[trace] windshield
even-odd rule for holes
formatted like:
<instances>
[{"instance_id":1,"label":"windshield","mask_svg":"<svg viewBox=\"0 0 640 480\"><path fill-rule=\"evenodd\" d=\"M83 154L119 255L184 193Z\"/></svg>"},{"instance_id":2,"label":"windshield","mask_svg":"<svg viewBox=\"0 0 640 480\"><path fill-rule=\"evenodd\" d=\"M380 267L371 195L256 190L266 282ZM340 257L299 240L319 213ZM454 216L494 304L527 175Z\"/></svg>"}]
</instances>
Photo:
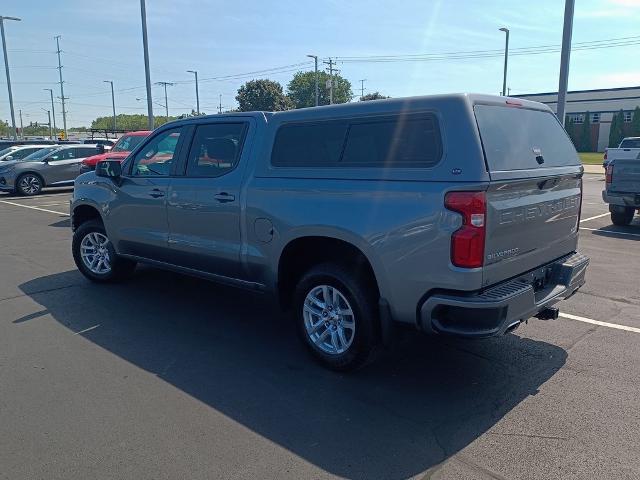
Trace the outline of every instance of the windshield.
<instances>
[{"instance_id":1,"label":"windshield","mask_svg":"<svg viewBox=\"0 0 640 480\"><path fill-rule=\"evenodd\" d=\"M35 152L21 160L22 161L37 161L42 159L46 157L51 153L55 151L61 147L47 147L49 148L44 148Z\"/></svg>"},{"instance_id":2,"label":"windshield","mask_svg":"<svg viewBox=\"0 0 640 480\"><path fill-rule=\"evenodd\" d=\"M628 139L624 139L621 143L619 147L620 148L640 148L640 138L630 138Z\"/></svg>"},{"instance_id":3,"label":"windshield","mask_svg":"<svg viewBox=\"0 0 640 480\"><path fill-rule=\"evenodd\" d=\"M0 150L0 157L2 157L8 154L9 154L17 148L15 147L10 147Z\"/></svg>"},{"instance_id":4,"label":"windshield","mask_svg":"<svg viewBox=\"0 0 640 480\"><path fill-rule=\"evenodd\" d=\"M111 152L118 152L131 151L141 143L147 136L135 135L127 135L120 138L116 144L111 150Z\"/></svg>"}]
</instances>

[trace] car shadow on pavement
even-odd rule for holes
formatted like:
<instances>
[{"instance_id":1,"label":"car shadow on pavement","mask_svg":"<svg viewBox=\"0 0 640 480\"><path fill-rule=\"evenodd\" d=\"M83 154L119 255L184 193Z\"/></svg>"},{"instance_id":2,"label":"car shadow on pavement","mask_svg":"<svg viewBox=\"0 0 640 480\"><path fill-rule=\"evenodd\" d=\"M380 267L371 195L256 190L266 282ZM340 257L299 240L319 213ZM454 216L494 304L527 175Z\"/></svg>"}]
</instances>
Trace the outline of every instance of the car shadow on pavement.
<instances>
[{"instance_id":1,"label":"car shadow on pavement","mask_svg":"<svg viewBox=\"0 0 640 480\"><path fill-rule=\"evenodd\" d=\"M20 288L72 333L79 332L86 339L158 377L246 427L326 471L345 478L389 479L409 477L438 466L489 430L512 409L533 394L564 365L568 353L554 345L513 335L497 339L468 341L429 337L410 331L400 333L392 351L386 351L376 363L349 375L329 372L310 360L288 321L265 296L234 290L201 280L142 267L130 281L117 285L91 285L76 270L43 277L22 284Z\"/></svg>"}]
</instances>

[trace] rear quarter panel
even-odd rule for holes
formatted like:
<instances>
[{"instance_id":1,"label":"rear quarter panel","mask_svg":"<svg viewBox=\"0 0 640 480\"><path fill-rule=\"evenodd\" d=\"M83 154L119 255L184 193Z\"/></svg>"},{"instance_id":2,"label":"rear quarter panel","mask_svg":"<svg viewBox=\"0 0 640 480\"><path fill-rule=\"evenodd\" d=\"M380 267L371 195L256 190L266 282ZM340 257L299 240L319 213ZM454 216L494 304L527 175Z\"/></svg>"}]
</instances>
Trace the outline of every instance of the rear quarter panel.
<instances>
[{"instance_id":1,"label":"rear quarter panel","mask_svg":"<svg viewBox=\"0 0 640 480\"><path fill-rule=\"evenodd\" d=\"M416 321L416 310L422 297L430 290L445 288L473 290L481 287L482 269L465 270L464 277L450 262L450 234L462 225L460 216L443 208L445 193L453 189L486 190L488 179L477 131L467 99L463 96L452 100L423 102L372 102L366 113L386 113L432 111L438 116L443 139L443 158L435 167L428 169L401 169L279 168L270 166L270 158L275 132L285 122L314 117L309 113L289 112L275 115L264 130L253 171L249 174L244 211L247 233L246 267L250 277L274 288L277 277L278 262L282 251L291 240L306 236L323 236L344 240L359 248L372 265L382 296L388 300L395 319L410 323ZM257 219L266 219L273 224L274 236L270 242L262 242L256 234L254 225ZM312 112L321 118L323 108ZM354 116L352 109L347 111L345 117ZM341 118L336 113L331 118Z\"/></svg>"}]
</instances>

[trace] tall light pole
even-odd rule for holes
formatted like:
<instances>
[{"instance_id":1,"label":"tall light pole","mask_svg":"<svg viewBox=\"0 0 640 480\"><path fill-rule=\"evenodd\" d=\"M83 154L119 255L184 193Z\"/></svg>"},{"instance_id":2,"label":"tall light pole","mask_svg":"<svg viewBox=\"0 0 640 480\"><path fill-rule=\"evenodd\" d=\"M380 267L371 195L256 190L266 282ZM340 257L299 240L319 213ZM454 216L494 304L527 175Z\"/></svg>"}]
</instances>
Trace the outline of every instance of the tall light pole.
<instances>
[{"instance_id":1,"label":"tall light pole","mask_svg":"<svg viewBox=\"0 0 640 480\"><path fill-rule=\"evenodd\" d=\"M49 110L42 108L42 110L47 112L48 116L49 135L49 136L51 140L53 136L52 131L51 117L51 113Z\"/></svg>"},{"instance_id":2,"label":"tall light pole","mask_svg":"<svg viewBox=\"0 0 640 480\"><path fill-rule=\"evenodd\" d=\"M13 101L10 77L9 67L6 44L4 25L4 20L8 20L21 21L21 19L16 17L0 16L0 29L2 40L5 67L7 83L9 101L10 107L10 111L12 123L13 135L14 140L17 140L17 134Z\"/></svg>"},{"instance_id":3,"label":"tall light pole","mask_svg":"<svg viewBox=\"0 0 640 480\"><path fill-rule=\"evenodd\" d=\"M319 87L318 66L318 56L314 55L307 55L307 57L312 58L314 59L315 67L315 106L319 106Z\"/></svg>"},{"instance_id":4,"label":"tall light pole","mask_svg":"<svg viewBox=\"0 0 640 480\"><path fill-rule=\"evenodd\" d=\"M63 85L64 84L62 76L62 67L60 54L61 52L59 45L60 34L54 38L56 39L58 62L59 78L61 97L60 96L62 108L63 123L64 139L68 140L67 131L66 115L65 102L66 98L64 94L64 90Z\"/></svg>"},{"instance_id":5,"label":"tall light pole","mask_svg":"<svg viewBox=\"0 0 640 480\"><path fill-rule=\"evenodd\" d=\"M196 111L198 116L200 115L199 100L198 78L198 72L193 70L187 70L187 72L192 73L195 75L195 80L196 100Z\"/></svg>"},{"instance_id":6,"label":"tall light pole","mask_svg":"<svg viewBox=\"0 0 640 480\"><path fill-rule=\"evenodd\" d=\"M503 80L502 96L506 96L507 90L507 70L508 62L509 40L509 36L510 32L508 28L504 27L498 29L506 34L505 41L504 67Z\"/></svg>"},{"instance_id":7,"label":"tall light pole","mask_svg":"<svg viewBox=\"0 0 640 480\"><path fill-rule=\"evenodd\" d=\"M113 127L114 133L115 135L116 125L116 118L115 101L114 92L113 81L111 81L105 80L104 83L109 83L111 87L112 104L113 112Z\"/></svg>"},{"instance_id":8,"label":"tall light pole","mask_svg":"<svg viewBox=\"0 0 640 480\"><path fill-rule=\"evenodd\" d=\"M166 118L168 122L169 120L169 111L168 107L167 90L167 86L173 86L174 84L170 82L157 82L156 84L164 87L165 104L166 114Z\"/></svg>"},{"instance_id":9,"label":"tall light pole","mask_svg":"<svg viewBox=\"0 0 640 480\"><path fill-rule=\"evenodd\" d=\"M42 90L48 91L50 92L51 104L51 112L53 120L53 129L55 132L57 137L57 130L55 120L55 110L54 106L53 89L46 88Z\"/></svg>"},{"instance_id":10,"label":"tall light pole","mask_svg":"<svg viewBox=\"0 0 640 480\"><path fill-rule=\"evenodd\" d=\"M565 126L565 118L566 98L568 87L568 83L570 56L572 36L572 31L574 11L574 0L566 0L565 4L564 21L560 71L557 110L557 116L562 125Z\"/></svg>"},{"instance_id":11,"label":"tall light pole","mask_svg":"<svg viewBox=\"0 0 640 480\"><path fill-rule=\"evenodd\" d=\"M145 70L146 86L147 104L148 116L148 126L149 130L153 130L154 126L153 107L152 103L150 71L149 64L148 41L147 36L146 13L145 0L140 0L141 8L141 15L144 56Z\"/></svg>"}]
</instances>

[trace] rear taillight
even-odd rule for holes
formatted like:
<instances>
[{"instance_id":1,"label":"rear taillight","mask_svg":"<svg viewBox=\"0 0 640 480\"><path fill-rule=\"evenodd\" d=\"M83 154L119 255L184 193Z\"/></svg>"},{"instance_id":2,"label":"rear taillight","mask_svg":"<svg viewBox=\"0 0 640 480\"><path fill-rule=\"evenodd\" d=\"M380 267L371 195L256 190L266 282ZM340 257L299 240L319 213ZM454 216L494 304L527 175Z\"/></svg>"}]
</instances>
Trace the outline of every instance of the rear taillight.
<instances>
[{"instance_id":1,"label":"rear taillight","mask_svg":"<svg viewBox=\"0 0 640 480\"><path fill-rule=\"evenodd\" d=\"M486 232L486 192L449 192L445 197L445 207L450 210L461 214L463 218L462 226L452 234L451 243L451 261L456 267L471 268L481 267L484 262L484 252Z\"/></svg>"},{"instance_id":2,"label":"rear taillight","mask_svg":"<svg viewBox=\"0 0 640 480\"><path fill-rule=\"evenodd\" d=\"M608 156L608 152L609 151L605 150L603 160L607 160Z\"/></svg>"},{"instance_id":3,"label":"rear taillight","mask_svg":"<svg viewBox=\"0 0 640 480\"><path fill-rule=\"evenodd\" d=\"M605 181L607 185L611 184L613 179L613 165L609 164L606 168L606 172Z\"/></svg>"}]
</instances>

